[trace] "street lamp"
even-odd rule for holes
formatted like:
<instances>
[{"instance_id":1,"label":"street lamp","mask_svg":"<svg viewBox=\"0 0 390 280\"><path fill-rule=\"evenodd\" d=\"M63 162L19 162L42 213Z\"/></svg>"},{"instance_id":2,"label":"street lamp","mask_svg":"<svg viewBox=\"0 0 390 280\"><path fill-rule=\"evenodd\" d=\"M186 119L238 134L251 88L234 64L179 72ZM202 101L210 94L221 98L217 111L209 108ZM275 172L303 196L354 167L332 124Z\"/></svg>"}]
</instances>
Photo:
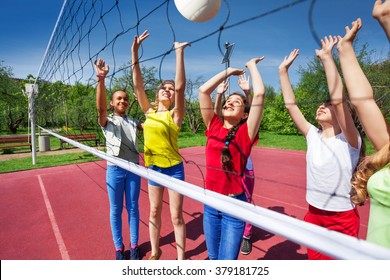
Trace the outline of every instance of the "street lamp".
<instances>
[{"instance_id":1,"label":"street lamp","mask_svg":"<svg viewBox=\"0 0 390 280\"><path fill-rule=\"evenodd\" d=\"M28 97L29 105L29 118L31 122L31 136L32 156L32 164L35 165L36 163L36 135L35 129L34 104L34 100L35 94L39 93L38 92L38 88L37 84L31 84L27 83L26 85L25 83L25 91Z\"/></svg>"},{"instance_id":2,"label":"street lamp","mask_svg":"<svg viewBox=\"0 0 390 280\"><path fill-rule=\"evenodd\" d=\"M223 58L221 64L226 64L226 70L229 66L230 68L230 58L232 54L235 44L233 43L225 42L225 53ZM230 82L229 80L228 93L230 96Z\"/></svg>"}]
</instances>

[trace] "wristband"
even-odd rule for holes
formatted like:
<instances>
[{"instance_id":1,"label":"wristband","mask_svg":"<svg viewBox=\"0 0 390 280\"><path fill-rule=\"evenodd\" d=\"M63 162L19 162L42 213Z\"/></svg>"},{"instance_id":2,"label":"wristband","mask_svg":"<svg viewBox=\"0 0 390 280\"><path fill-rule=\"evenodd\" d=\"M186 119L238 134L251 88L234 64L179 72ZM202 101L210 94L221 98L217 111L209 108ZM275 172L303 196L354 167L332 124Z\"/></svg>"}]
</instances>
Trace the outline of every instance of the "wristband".
<instances>
[{"instance_id":1,"label":"wristband","mask_svg":"<svg viewBox=\"0 0 390 280\"><path fill-rule=\"evenodd\" d=\"M96 77L99 78L106 78L106 75L104 74L97 74Z\"/></svg>"}]
</instances>

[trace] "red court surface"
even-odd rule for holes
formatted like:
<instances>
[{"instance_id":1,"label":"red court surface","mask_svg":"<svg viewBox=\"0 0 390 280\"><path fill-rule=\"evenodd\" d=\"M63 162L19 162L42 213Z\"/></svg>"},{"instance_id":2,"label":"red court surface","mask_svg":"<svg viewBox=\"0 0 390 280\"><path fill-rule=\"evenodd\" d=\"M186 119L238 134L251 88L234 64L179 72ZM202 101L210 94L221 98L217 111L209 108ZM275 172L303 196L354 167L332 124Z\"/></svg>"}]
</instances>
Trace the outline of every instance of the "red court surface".
<instances>
[{"instance_id":1,"label":"red court surface","mask_svg":"<svg viewBox=\"0 0 390 280\"><path fill-rule=\"evenodd\" d=\"M0 209L1 213L0 248L0 260L59 260L63 259L80 260L109 260L115 257L109 222L109 206L105 182L105 161L94 162L17 172L0 174ZM303 220L307 207L305 199L305 152L254 147L251 154L255 170L254 204ZM251 254L245 256L240 254L239 259L244 260L296 260L307 259L305 247L255 227L252 235L253 249ZM207 253L202 226L203 204L185 197L184 205L185 219L187 226L187 244L186 255L189 260L207 260ZM183 158L188 162L185 166L186 181L204 188L205 164L204 147L193 147L180 150ZM161 260L174 260L176 256L173 228L170 219L167 191L165 193L163 211L163 224L161 232L160 246L163 252ZM141 214L139 242L142 260L148 259L150 252L148 225L149 206L146 180L142 178L142 188L140 198L140 210ZM366 237L369 204L359 208L361 220L360 239ZM129 244L129 230L124 226L124 244ZM125 226L127 215L124 211L123 220ZM128 245L126 251L128 256Z\"/></svg>"}]
</instances>

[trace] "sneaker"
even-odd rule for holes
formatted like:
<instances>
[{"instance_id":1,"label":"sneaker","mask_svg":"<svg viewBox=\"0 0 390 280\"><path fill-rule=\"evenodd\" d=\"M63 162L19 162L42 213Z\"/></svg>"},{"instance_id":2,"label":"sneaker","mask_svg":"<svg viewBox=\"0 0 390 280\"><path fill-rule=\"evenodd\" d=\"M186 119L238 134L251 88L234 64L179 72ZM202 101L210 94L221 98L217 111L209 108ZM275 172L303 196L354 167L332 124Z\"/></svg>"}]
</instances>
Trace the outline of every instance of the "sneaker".
<instances>
[{"instance_id":1,"label":"sneaker","mask_svg":"<svg viewBox=\"0 0 390 280\"><path fill-rule=\"evenodd\" d=\"M140 260L140 258L139 247L137 246L138 247L132 248L130 246L130 260Z\"/></svg>"},{"instance_id":2,"label":"sneaker","mask_svg":"<svg viewBox=\"0 0 390 280\"><path fill-rule=\"evenodd\" d=\"M159 260L161 256L162 252L160 248L157 253L155 255L151 255L149 258L149 260Z\"/></svg>"},{"instance_id":3,"label":"sneaker","mask_svg":"<svg viewBox=\"0 0 390 280\"><path fill-rule=\"evenodd\" d=\"M126 259L124 257L124 245L122 245L122 248L118 250L116 250L116 260L122 260Z\"/></svg>"},{"instance_id":4,"label":"sneaker","mask_svg":"<svg viewBox=\"0 0 390 280\"><path fill-rule=\"evenodd\" d=\"M248 239L244 237L242 240L241 247L241 252L243 255L247 255L251 253L252 249L252 242Z\"/></svg>"}]
</instances>

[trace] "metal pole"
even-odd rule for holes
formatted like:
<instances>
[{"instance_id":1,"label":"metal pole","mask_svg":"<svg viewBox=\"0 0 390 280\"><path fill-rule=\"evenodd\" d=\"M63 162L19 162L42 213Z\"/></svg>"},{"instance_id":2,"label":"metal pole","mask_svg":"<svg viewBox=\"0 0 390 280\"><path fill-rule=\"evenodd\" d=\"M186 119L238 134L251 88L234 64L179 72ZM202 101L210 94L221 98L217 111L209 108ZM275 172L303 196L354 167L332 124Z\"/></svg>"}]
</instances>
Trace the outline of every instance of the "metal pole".
<instances>
[{"instance_id":1,"label":"metal pole","mask_svg":"<svg viewBox=\"0 0 390 280\"><path fill-rule=\"evenodd\" d=\"M22 89L22 92L24 96L28 98L28 104L27 108L28 112L28 127L27 134L30 135L30 99L29 92Z\"/></svg>"},{"instance_id":2,"label":"metal pole","mask_svg":"<svg viewBox=\"0 0 390 280\"><path fill-rule=\"evenodd\" d=\"M227 68L230 67L230 56L228 56L226 60L226 64L227 66L226 65ZM225 42L225 47L226 51L227 51L230 45L230 43L229 42Z\"/></svg>"},{"instance_id":3,"label":"metal pole","mask_svg":"<svg viewBox=\"0 0 390 280\"><path fill-rule=\"evenodd\" d=\"M230 54L228 52L229 46L230 48L230 44L229 42L225 42L225 46L226 52L225 52L227 56L226 59L226 69L230 67ZM230 78L228 81L228 97L230 94Z\"/></svg>"},{"instance_id":4,"label":"metal pole","mask_svg":"<svg viewBox=\"0 0 390 280\"><path fill-rule=\"evenodd\" d=\"M30 111L31 129L31 136L32 154L32 164L35 165L36 163L36 139L35 122L34 103L34 99L35 95L34 88L36 87L33 87L33 89L30 95Z\"/></svg>"},{"instance_id":5,"label":"metal pole","mask_svg":"<svg viewBox=\"0 0 390 280\"><path fill-rule=\"evenodd\" d=\"M30 134L32 153L32 164L35 165L36 163L36 139L35 122L34 103L35 93L37 93L37 85L35 84L27 84L25 85L26 89L26 92L28 97L29 105L28 111L29 117L31 124L31 136Z\"/></svg>"}]
</instances>

